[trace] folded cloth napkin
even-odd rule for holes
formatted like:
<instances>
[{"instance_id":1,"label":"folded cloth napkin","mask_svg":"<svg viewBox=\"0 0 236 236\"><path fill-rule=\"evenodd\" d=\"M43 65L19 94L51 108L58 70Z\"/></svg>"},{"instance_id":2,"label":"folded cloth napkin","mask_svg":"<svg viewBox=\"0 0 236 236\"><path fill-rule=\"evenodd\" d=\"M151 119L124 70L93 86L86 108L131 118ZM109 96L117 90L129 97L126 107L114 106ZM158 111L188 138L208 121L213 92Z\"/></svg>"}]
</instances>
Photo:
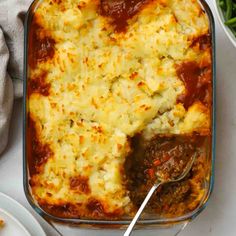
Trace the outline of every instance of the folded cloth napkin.
<instances>
[{"instance_id":1,"label":"folded cloth napkin","mask_svg":"<svg viewBox=\"0 0 236 236\"><path fill-rule=\"evenodd\" d=\"M23 87L22 83L23 77L23 43L24 25L23 23L25 14L32 0L0 0L0 153L3 151L7 144L9 124L12 108L14 95L16 98L22 96Z\"/></svg>"}]
</instances>

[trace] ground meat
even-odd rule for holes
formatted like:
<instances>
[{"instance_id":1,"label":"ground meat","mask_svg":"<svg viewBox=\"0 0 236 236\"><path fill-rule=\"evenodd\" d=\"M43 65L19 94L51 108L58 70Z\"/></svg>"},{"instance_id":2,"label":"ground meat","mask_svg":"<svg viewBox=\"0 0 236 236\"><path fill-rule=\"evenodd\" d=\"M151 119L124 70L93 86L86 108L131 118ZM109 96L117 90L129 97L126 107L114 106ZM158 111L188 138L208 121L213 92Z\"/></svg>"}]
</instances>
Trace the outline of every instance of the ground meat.
<instances>
[{"instance_id":1,"label":"ground meat","mask_svg":"<svg viewBox=\"0 0 236 236\"><path fill-rule=\"evenodd\" d=\"M127 187L130 192L130 197L136 209L140 206L154 182L152 179L148 170L153 166L153 160L155 161L158 159L162 164L170 161L165 159L163 148L167 150L166 142L171 141L171 150L173 151L179 150L174 154L177 155L181 149L181 152L190 155L194 150L198 153L197 158L189 174L183 180L176 183L171 183L161 186L154 194L145 210L146 212L157 213L164 216L175 217L186 213L193 209L191 208L196 208L204 192L203 188L203 184L205 180L205 176L207 164L206 157L207 151L203 148L210 144L205 144L210 141L209 137L156 137L157 143L155 143L155 139L148 143L144 143L140 136L136 136L132 142L133 153L127 158L125 165L125 170L127 177ZM157 166L162 168L161 164ZM177 142L173 142L176 138ZM153 145L151 149L150 145Z\"/></svg>"}]
</instances>

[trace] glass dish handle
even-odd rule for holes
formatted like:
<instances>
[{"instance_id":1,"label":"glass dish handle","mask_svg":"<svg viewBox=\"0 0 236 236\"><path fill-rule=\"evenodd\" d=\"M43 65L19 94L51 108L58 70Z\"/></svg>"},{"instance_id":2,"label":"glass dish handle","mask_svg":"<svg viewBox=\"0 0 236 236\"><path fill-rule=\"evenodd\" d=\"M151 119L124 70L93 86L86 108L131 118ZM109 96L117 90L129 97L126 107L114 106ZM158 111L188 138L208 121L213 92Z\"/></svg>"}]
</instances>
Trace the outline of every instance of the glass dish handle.
<instances>
[{"instance_id":1,"label":"glass dish handle","mask_svg":"<svg viewBox=\"0 0 236 236\"><path fill-rule=\"evenodd\" d=\"M68 225L62 224L54 222L51 222L51 224L56 231L62 236L93 236L123 236L125 230L117 229L112 229L114 230L108 229L102 229L94 228L94 224L93 226L76 225L78 226ZM147 229L145 226L140 226L142 227L137 230L133 230L135 231L131 235L138 236L143 236L145 232L148 236L180 236L180 234L185 228L188 225L189 221L184 221L186 222L179 223L169 227L164 227L160 228L159 225L157 228L155 227Z\"/></svg>"}]
</instances>

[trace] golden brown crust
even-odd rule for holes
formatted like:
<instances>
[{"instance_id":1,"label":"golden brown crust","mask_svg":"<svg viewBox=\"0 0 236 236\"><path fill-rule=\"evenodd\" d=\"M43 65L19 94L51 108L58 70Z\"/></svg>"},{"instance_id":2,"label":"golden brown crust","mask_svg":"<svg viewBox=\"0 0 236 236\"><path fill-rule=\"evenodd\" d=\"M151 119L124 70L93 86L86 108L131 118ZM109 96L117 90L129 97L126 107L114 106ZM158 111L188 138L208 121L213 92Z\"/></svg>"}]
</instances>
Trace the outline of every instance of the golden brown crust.
<instances>
[{"instance_id":1,"label":"golden brown crust","mask_svg":"<svg viewBox=\"0 0 236 236\"><path fill-rule=\"evenodd\" d=\"M69 218L116 219L133 215L138 205L132 197L135 192L129 191L125 164L132 151L132 138L139 134L146 143L156 136L168 137L178 135L190 137L196 134L207 138L211 137L212 76L211 39L208 19L196 0L189 1L179 0L138 0L132 1L116 0L111 3L106 0L81 0L77 1L65 0L43 0L35 11L29 31L28 60L29 67L28 90L29 114L27 133L27 155L30 173L30 181L33 197L45 211L56 216ZM203 152L204 158L199 157L190 177L176 186L164 188L158 195L165 203L152 209L159 214L173 216L184 214L197 207L205 190L199 187L207 175L199 160L207 161L208 153ZM169 199L173 192L177 195L178 202ZM148 190L141 186L143 193ZM170 200L175 203L167 205Z\"/></svg>"}]
</instances>

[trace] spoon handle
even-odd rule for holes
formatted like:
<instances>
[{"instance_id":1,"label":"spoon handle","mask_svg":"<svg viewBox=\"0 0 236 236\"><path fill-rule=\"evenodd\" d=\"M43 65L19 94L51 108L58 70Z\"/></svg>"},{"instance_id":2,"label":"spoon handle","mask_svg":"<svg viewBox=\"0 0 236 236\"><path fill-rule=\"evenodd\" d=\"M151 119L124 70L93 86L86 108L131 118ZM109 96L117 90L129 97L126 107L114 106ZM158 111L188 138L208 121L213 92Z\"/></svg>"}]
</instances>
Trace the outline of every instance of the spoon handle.
<instances>
[{"instance_id":1,"label":"spoon handle","mask_svg":"<svg viewBox=\"0 0 236 236\"><path fill-rule=\"evenodd\" d=\"M128 227L126 231L123 236L127 236L131 235L131 233L136 223L144 209L146 205L155 191L162 183L157 184L153 185L143 202L136 214L132 221Z\"/></svg>"}]
</instances>

